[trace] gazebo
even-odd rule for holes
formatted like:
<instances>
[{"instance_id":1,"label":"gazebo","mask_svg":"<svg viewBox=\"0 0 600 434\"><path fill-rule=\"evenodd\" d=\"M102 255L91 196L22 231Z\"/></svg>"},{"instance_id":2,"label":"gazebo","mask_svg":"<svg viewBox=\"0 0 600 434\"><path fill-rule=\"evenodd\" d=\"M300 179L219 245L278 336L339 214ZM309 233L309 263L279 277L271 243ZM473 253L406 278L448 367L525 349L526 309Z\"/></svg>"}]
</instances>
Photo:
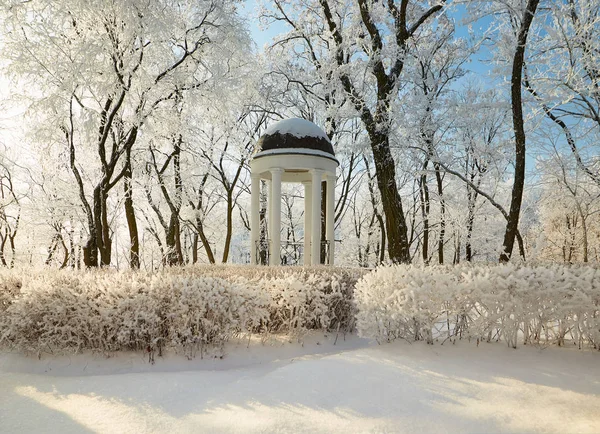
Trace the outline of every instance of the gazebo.
<instances>
[{"instance_id":1,"label":"gazebo","mask_svg":"<svg viewBox=\"0 0 600 434\"><path fill-rule=\"evenodd\" d=\"M266 180L269 185L268 192L268 213L267 218L269 238L269 265L281 265L281 183L302 183L304 187L304 265L320 264L321 240L321 183L326 180L326 199L325 226L326 264L334 265L334 217L336 170L339 165L329 138L317 125L304 119L294 118L280 121L268 128L258 142L257 151L250 162L251 170L251 247L251 264L257 264L258 258L260 231L259 223L260 193L260 180Z\"/></svg>"}]
</instances>

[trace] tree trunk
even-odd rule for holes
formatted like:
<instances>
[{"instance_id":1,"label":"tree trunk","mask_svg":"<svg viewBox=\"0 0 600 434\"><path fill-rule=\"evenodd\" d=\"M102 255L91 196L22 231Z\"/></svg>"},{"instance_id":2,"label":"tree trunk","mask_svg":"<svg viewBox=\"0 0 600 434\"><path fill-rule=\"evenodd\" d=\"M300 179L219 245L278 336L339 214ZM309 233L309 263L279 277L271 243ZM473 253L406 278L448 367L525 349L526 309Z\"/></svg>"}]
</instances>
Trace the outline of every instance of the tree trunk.
<instances>
[{"instance_id":1,"label":"tree trunk","mask_svg":"<svg viewBox=\"0 0 600 434\"><path fill-rule=\"evenodd\" d=\"M438 260L439 264L444 264L444 253L445 231L446 222L445 219L445 201L443 195L443 182L440 170L439 164L434 164L436 178L437 188L438 195L440 203L440 227L438 243Z\"/></svg>"},{"instance_id":2,"label":"tree trunk","mask_svg":"<svg viewBox=\"0 0 600 434\"><path fill-rule=\"evenodd\" d=\"M320 259L320 264L326 264L326 253L327 247L325 243L326 239L326 215L327 209L326 205L327 195L327 183L323 180L321 187L321 236Z\"/></svg>"},{"instance_id":3,"label":"tree trunk","mask_svg":"<svg viewBox=\"0 0 600 434\"><path fill-rule=\"evenodd\" d=\"M588 263L588 249L589 251L588 242L588 235L587 224L586 220L583 215L581 216L582 220L583 240L583 261L584 263Z\"/></svg>"},{"instance_id":4,"label":"tree trunk","mask_svg":"<svg viewBox=\"0 0 600 434\"><path fill-rule=\"evenodd\" d=\"M206 253L210 264L214 264L216 261L211 247L208 239L205 234L203 224L200 218L196 218L196 229Z\"/></svg>"},{"instance_id":5,"label":"tree trunk","mask_svg":"<svg viewBox=\"0 0 600 434\"><path fill-rule=\"evenodd\" d=\"M460 233L456 233L458 234L455 234L456 239L455 246L455 253L453 261L454 266L455 265L460 264L461 254L461 238Z\"/></svg>"},{"instance_id":6,"label":"tree trunk","mask_svg":"<svg viewBox=\"0 0 600 434\"><path fill-rule=\"evenodd\" d=\"M524 128L521 87L525 51L528 33L540 0L528 0L517 38L517 44L513 60L511 83L511 96L513 123L515 138L515 170L510 209L508 215L502 250L499 261L504 263L510 260L517 234L523 194L525 178L526 144L526 138Z\"/></svg>"},{"instance_id":7,"label":"tree trunk","mask_svg":"<svg viewBox=\"0 0 600 434\"><path fill-rule=\"evenodd\" d=\"M266 217L267 211L264 207L260 209L259 216L259 220L260 234L258 250L259 256L260 261L258 262L262 265L268 265L268 241L267 222Z\"/></svg>"},{"instance_id":8,"label":"tree trunk","mask_svg":"<svg viewBox=\"0 0 600 434\"><path fill-rule=\"evenodd\" d=\"M98 251L97 244L96 229L94 225L88 229L90 229L90 233L87 241L83 248L83 263L86 268L94 267L98 267Z\"/></svg>"},{"instance_id":9,"label":"tree trunk","mask_svg":"<svg viewBox=\"0 0 600 434\"><path fill-rule=\"evenodd\" d=\"M166 265L171 266L182 265L183 263L180 240L180 235L179 214L176 212L171 212L169 223L165 239L166 243L165 262Z\"/></svg>"},{"instance_id":10,"label":"tree trunk","mask_svg":"<svg viewBox=\"0 0 600 434\"><path fill-rule=\"evenodd\" d=\"M139 240L137 224L133 202L132 193L132 168L131 164L130 153L127 154L126 161L126 167L124 175L124 190L125 196L124 205L125 213L130 239L130 257L129 262L132 269L140 269L139 246Z\"/></svg>"},{"instance_id":11,"label":"tree trunk","mask_svg":"<svg viewBox=\"0 0 600 434\"><path fill-rule=\"evenodd\" d=\"M380 213L376 210L376 216L379 223L381 240L380 241L378 250L379 254L379 259L378 263L381 264L385 261L386 242L386 238L385 223Z\"/></svg>"},{"instance_id":12,"label":"tree trunk","mask_svg":"<svg viewBox=\"0 0 600 434\"><path fill-rule=\"evenodd\" d=\"M227 202L226 225L226 234L222 258L222 263L227 263L228 259L230 248L233 229L233 210L234 206L233 193L233 186L227 190Z\"/></svg>"},{"instance_id":13,"label":"tree trunk","mask_svg":"<svg viewBox=\"0 0 600 434\"><path fill-rule=\"evenodd\" d=\"M406 222L401 199L396 182L396 172L395 163L389 145L389 139L388 135L375 132L375 125L371 125L369 129L371 138L371 145L373 153L377 179L377 183L380 193L382 206L385 217L385 224L389 258L394 263L410 263L410 256Z\"/></svg>"},{"instance_id":14,"label":"tree trunk","mask_svg":"<svg viewBox=\"0 0 600 434\"><path fill-rule=\"evenodd\" d=\"M196 264L198 260L198 248L199 242L198 244L199 238L198 233L194 232L196 233L193 233L192 248L192 264Z\"/></svg>"},{"instance_id":15,"label":"tree trunk","mask_svg":"<svg viewBox=\"0 0 600 434\"><path fill-rule=\"evenodd\" d=\"M51 264L52 260L57 249L58 247L59 235L58 233L53 236L50 247L49 246L47 250L48 252L47 260L46 258L45 265L47 266Z\"/></svg>"},{"instance_id":16,"label":"tree trunk","mask_svg":"<svg viewBox=\"0 0 600 434\"><path fill-rule=\"evenodd\" d=\"M429 262L429 254L428 250L429 244L429 218L430 206L429 191L427 183L427 176L426 172L429 161L428 158L423 165L423 172L420 177L419 183L420 197L420 204L423 223L422 255L423 262L427 265Z\"/></svg>"},{"instance_id":17,"label":"tree trunk","mask_svg":"<svg viewBox=\"0 0 600 434\"><path fill-rule=\"evenodd\" d=\"M109 266L111 259L111 242L109 234L107 211L107 197L105 189L106 187L103 180L94 190L93 197L93 211L95 243L89 245L89 249L96 249L97 252L88 251L88 254L91 261L89 265L86 262L86 266L91 266L95 267L99 266ZM101 257L98 258L98 252ZM101 261L98 263L98 259Z\"/></svg>"},{"instance_id":18,"label":"tree trunk","mask_svg":"<svg viewBox=\"0 0 600 434\"><path fill-rule=\"evenodd\" d=\"M465 246L465 257L466 261L471 262L473 257L472 246L472 237L474 222L475 215L474 214L474 204L469 203L468 215L467 220L467 224L466 228L467 230Z\"/></svg>"},{"instance_id":19,"label":"tree trunk","mask_svg":"<svg viewBox=\"0 0 600 434\"><path fill-rule=\"evenodd\" d=\"M471 188L469 184L467 184L467 198L468 208L467 223L466 228L467 230L465 246L465 259L469 262L471 262L473 257L472 246L472 238L475 216L475 210L478 193ZM471 183L473 183L475 175L473 172L470 176L471 180ZM479 187L481 180L481 176L478 180L477 187Z\"/></svg>"}]
</instances>

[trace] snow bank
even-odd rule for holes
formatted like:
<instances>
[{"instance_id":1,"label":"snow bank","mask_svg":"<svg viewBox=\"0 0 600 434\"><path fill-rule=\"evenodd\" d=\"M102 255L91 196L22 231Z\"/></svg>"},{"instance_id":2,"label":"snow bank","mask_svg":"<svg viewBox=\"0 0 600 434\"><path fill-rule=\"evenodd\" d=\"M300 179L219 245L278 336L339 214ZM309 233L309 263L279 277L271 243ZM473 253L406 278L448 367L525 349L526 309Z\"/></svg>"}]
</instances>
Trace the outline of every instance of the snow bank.
<instances>
[{"instance_id":1,"label":"snow bank","mask_svg":"<svg viewBox=\"0 0 600 434\"><path fill-rule=\"evenodd\" d=\"M515 349L519 341L525 344L551 344L564 345L568 340L581 347L587 345L600 348L600 271L592 267L572 267L559 265L530 267L511 265L441 267L398 266L382 267L363 278L357 285L355 293L357 308L357 329L361 336L375 338L380 341L388 341L400 338L410 340L425 340L430 343L437 339L471 338L480 341L502 340Z\"/></svg>"}]
</instances>

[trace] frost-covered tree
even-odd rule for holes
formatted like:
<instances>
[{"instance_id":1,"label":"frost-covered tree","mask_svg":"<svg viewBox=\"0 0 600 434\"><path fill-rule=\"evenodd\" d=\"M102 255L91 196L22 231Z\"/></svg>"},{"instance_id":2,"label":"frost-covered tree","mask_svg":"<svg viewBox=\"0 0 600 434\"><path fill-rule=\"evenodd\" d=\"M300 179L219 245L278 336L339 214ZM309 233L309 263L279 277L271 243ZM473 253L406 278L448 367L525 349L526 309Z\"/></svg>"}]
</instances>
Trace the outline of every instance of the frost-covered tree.
<instances>
[{"instance_id":1,"label":"frost-covered tree","mask_svg":"<svg viewBox=\"0 0 600 434\"><path fill-rule=\"evenodd\" d=\"M336 100L336 106L352 110L361 120L369 138L385 221L389 258L394 262L409 262L411 256L405 215L396 177L396 165L390 139L394 125L391 115L401 83L411 45L425 26L433 24L436 15L444 8L444 2L412 2L408 0L381 2L366 0L339 2L324 0L304 0L298 1L278 0L273 2L273 7L262 12L265 18L289 22L291 31L280 38L280 42L290 41L290 49L312 62L316 75L333 90L328 93Z\"/></svg>"},{"instance_id":2,"label":"frost-covered tree","mask_svg":"<svg viewBox=\"0 0 600 434\"><path fill-rule=\"evenodd\" d=\"M600 189L576 160L572 159L572 154L569 149L562 149L558 146L554 148L554 153L538 164L541 175L541 193L539 203L538 220L542 230L535 242L535 249L538 259L569 263L582 262L598 262L600 249L600 222L598 218L600 214Z\"/></svg>"},{"instance_id":3,"label":"frost-covered tree","mask_svg":"<svg viewBox=\"0 0 600 434\"><path fill-rule=\"evenodd\" d=\"M177 2L168 0L153 2L138 1L118 2L109 0L20 2L15 0L3 6L6 35L4 55L10 60L10 70L32 88L29 96L34 102L31 107L35 120L45 116L45 139L57 141L60 136L68 152L70 166L87 219L88 239L84 247L85 266L110 265L112 250L112 235L109 194L128 172L129 166L126 161L143 130L144 123L158 110L170 109L175 98L181 92L191 92L197 90L226 71L228 59L244 32L237 18L234 1L211 1Z\"/></svg>"},{"instance_id":4,"label":"frost-covered tree","mask_svg":"<svg viewBox=\"0 0 600 434\"><path fill-rule=\"evenodd\" d=\"M594 150L600 135L600 5L597 1L581 0L583 1L553 2L548 3L550 15L535 47L536 55L527 62L526 87L550 122L559 128L580 170L600 187L600 163Z\"/></svg>"},{"instance_id":5,"label":"frost-covered tree","mask_svg":"<svg viewBox=\"0 0 600 434\"><path fill-rule=\"evenodd\" d=\"M480 84L469 83L458 95L454 141L452 153L456 159L456 171L462 174L464 185L463 190L466 194L465 201L459 201L459 209L464 211L464 203L468 214L460 213L464 218L463 232L464 236L465 261L473 261L478 248L474 245L474 239L481 239L481 232L490 232L483 228L476 229L475 225L478 215L482 210L482 192L487 191L492 199L496 196L500 181L504 175L508 164L506 154L508 141L506 135L509 106L508 101L503 101L500 92L493 90L483 90Z\"/></svg>"}]
</instances>

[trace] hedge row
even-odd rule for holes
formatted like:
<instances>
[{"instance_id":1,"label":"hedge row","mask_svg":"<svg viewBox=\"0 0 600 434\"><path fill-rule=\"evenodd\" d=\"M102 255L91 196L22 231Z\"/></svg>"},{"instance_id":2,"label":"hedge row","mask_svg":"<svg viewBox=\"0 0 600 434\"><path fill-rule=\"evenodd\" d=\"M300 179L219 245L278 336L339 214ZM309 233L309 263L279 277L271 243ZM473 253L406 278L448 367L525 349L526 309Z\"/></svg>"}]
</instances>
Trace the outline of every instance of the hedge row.
<instances>
[{"instance_id":1,"label":"hedge row","mask_svg":"<svg viewBox=\"0 0 600 434\"><path fill-rule=\"evenodd\" d=\"M19 278L17 272L3 271L0 276L0 345L24 352L57 352L91 350L107 352L129 349L161 353L164 348L173 348L191 357L210 348L219 348L231 338L251 333L286 333L300 335L311 329L350 331L354 329L355 315L351 292L362 272L340 269L326 270L320 269L249 267L200 267L171 268L160 273L99 271L80 272L44 270Z\"/></svg>"},{"instance_id":2,"label":"hedge row","mask_svg":"<svg viewBox=\"0 0 600 434\"><path fill-rule=\"evenodd\" d=\"M600 348L600 271L595 267L491 265L463 265L449 267L387 266L368 272L362 269L228 266L196 266L170 269L155 273L104 270L81 272L42 270L38 272L0 271L0 347L25 352L50 352L143 350L153 354L167 348L183 352L189 357L205 354L208 349L221 349L229 339L254 334L284 333L299 336L310 330L357 331L359 335L383 341L398 339L436 341L461 338L504 341L514 348L518 343L564 345L569 342Z\"/></svg>"},{"instance_id":3,"label":"hedge row","mask_svg":"<svg viewBox=\"0 0 600 434\"><path fill-rule=\"evenodd\" d=\"M357 310L357 328L360 335L386 341L399 338L411 340L425 340L430 343L442 339L471 338L481 341L502 340L515 349L518 343L563 345L568 341L580 346L590 345L598 349L600 345L600 270L590 266L574 267L557 265L529 267L510 264L442 267L394 266L382 267L367 275L357 284L355 295Z\"/></svg>"}]
</instances>

